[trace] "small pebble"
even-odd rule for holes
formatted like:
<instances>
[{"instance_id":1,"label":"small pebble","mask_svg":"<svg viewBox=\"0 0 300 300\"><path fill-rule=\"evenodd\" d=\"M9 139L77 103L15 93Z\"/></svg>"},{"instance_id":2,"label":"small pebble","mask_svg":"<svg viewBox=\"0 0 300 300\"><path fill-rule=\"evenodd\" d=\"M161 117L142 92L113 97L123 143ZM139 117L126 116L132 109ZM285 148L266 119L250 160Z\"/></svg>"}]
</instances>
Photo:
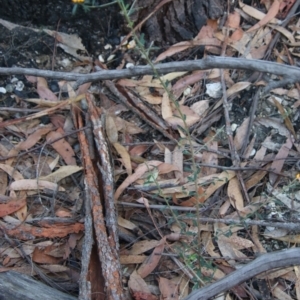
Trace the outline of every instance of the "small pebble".
<instances>
[{"instance_id":1,"label":"small pebble","mask_svg":"<svg viewBox=\"0 0 300 300\"><path fill-rule=\"evenodd\" d=\"M237 129L238 125L234 123L232 125L231 123L231 128L233 132Z\"/></svg>"},{"instance_id":2,"label":"small pebble","mask_svg":"<svg viewBox=\"0 0 300 300\"><path fill-rule=\"evenodd\" d=\"M191 94L191 88L189 87L185 89L183 93L186 97L187 96Z\"/></svg>"},{"instance_id":3,"label":"small pebble","mask_svg":"<svg viewBox=\"0 0 300 300\"><path fill-rule=\"evenodd\" d=\"M18 81L15 87L15 90L20 91L22 91L24 88L24 83L22 81Z\"/></svg>"},{"instance_id":4,"label":"small pebble","mask_svg":"<svg viewBox=\"0 0 300 300\"><path fill-rule=\"evenodd\" d=\"M7 91L6 90L4 87L0 87L0 93L5 94L6 94Z\"/></svg>"},{"instance_id":5,"label":"small pebble","mask_svg":"<svg viewBox=\"0 0 300 300\"><path fill-rule=\"evenodd\" d=\"M126 66L127 69L130 69L134 67L134 64L132 63L127 63Z\"/></svg>"},{"instance_id":6,"label":"small pebble","mask_svg":"<svg viewBox=\"0 0 300 300\"><path fill-rule=\"evenodd\" d=\"M9 93L13 92L14 88L12 84L7 84L5 88L8 93Z\"/></svg>"},{"instance_id":7,"label":"small pebble","mask_svg":"<svg viewBox=\"0 0 300 300\"><path fill-rule=\"evenodd\" d=\"M104 63L105 61L104 57L101 55L99 55L98 58L100 62Z\"/></svg>"},{"instance_id":8,"label":"small pebble","mask_svg":"<svg viewBox=\"0 0 300 300\"><path fill-rule=\"evenodd\" d=\"M136 44L137 43L133 40L129 42L127 46L128 49L132 49L135 48Z\"/></svg>"},{"instance_id":9,"label":"small pebble","mask_svg":"<svg viewBox=\"0 0 300 300\"><path fill-rule=\"evenodd\" d=\"M104 47L105 51L106 50L112 49L112 45L110 44L106 44Z\"/></svg>"},{"instance_id":10,"label":"small pebble","mask_svg":"<svg viewBox=\"0 0 300 300\"><path fill-rule=\"evenodd\" d=\"M114 59L115 57L115 55L113 54L111 55L107 58L107 60L108 62Z\"/></svg>"},{"instance_id":11,"label":"small pebble","mask_svg":"<svg viewBox=\"0 0 300 300\"><path fill-rule=\"evenodd\" d=\"M206 95L207 93L210 97L214 98L218 98L222 96L222 86L220 82L216 82L218 83L212 83L206 84Z\"/></svg>"},{"instance_id":12,"label":"small pebble","mask_svg":"<svg viewBox=\"0 0 300 300\"><path fill-rule=\"evenodd\" d=\"M256 149L252 149L251 154L250 152L250 157L253 157L256 153Z\"/></svg>"}]
</instances>

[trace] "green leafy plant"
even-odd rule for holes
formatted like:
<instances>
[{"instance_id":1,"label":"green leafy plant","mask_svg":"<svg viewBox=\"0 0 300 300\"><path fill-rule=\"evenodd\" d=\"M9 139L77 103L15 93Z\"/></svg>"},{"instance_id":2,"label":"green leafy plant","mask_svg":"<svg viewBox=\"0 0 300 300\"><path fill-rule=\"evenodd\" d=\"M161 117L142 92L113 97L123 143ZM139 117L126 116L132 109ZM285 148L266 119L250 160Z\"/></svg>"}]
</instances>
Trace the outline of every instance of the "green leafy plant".
<instances>
[{"instance_id":1,"label":"green leafy plant","mask_svg":"<svg viewBox=\"0 0 300 300\"><path fill-rule=\"evenodd\" d=\"M196 209L197 221L198 227L200 224L200 200L203 195L198 194L198 184L197 179L200 171L199 167L196 163L194 149L193 140L188 127L186 120L187 120L186 115L182 111L179 103L174 96L170 91L168 82L162 79L162 78L156 69L155 65L150 58L149 54L152 46L152 43L149 48L145 48L145 40L142 34L139 38L135 32L134 24L131 19L130 16L134 10L135 0L131 6L127 5L124 0L117 0L123 15L135 41L137 49L141 55L141 57L145 59L148 64L153 70L155 76L160 82L164 90L173 104L175 109L178 113L177 117L182 120L182 126L178 126L178 130L182 132L186 136L185 141L188 145L187 154L190 157L192 174L189 178L195 185L195 189ZM200 268L202 267L200 248L201 250L201 244L200 229L197 234L198 238L196 240L198 244L194 247L196 254L192 258L192 260L196 259L198 263L191 264L187 262L187 266L191 271L191 267L193 269L193 273L198 281L202 282L200 277L196 275L197 273L201 274ZM179 225L178 219L172 211L173 217ZM160 192L159 185L157 184L158 189L160 194L163 196L163 193Z\"/></svg>"}]
</instances>

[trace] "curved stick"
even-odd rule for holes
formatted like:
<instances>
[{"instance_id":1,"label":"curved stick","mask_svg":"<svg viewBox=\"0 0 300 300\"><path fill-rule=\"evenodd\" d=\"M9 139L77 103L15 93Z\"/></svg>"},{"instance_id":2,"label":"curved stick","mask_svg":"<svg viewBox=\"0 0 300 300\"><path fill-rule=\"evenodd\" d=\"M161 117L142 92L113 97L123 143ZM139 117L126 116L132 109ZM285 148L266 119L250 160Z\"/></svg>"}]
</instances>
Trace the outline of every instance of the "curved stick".
<instances>
[{"instance_id":1,"label":"curved stick","mask_svg":"<svg viewBox=\"0 0 300 300\"><path fill-rule=\"evenodd\" d=\"M203 288L194 291L184 300L205 300L215 296L234 287L241 283L246 281L251 278L263 272L276 268L282 268L287 267L293 265L300 265L300 248L293 248L291 249L283 250L270 253L264 254L245 266L231 273L220 280Z\"/></svg>"}]
</instances>

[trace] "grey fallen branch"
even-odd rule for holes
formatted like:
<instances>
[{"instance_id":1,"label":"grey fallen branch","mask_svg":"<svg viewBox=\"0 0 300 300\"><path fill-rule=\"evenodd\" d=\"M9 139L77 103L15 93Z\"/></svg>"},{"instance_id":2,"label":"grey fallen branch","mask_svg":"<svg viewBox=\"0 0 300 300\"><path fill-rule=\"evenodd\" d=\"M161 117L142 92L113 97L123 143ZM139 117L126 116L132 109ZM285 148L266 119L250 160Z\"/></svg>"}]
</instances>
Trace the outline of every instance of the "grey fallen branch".
<instances>
[{"instance_id":1,"label":"grey fallen branch","mask_svg":"<svg viewBox=\"0 0 300 300\"><path fill-rule=\"evenodd\" d=\"M261 60L254 60L239 58L208 56L207 58L200 60L187 61L156 64L155 67L157 71L160 75L176 71L183 71L206 70L214 68L247 70L258 71L264 73L268 73L283 76L282 80L275 82L271 83L271 85L276 83L276 87L280 86L280 81L285 84L290 83L300 82L300 68ZM155 71L149 66L138 66L129 69L119 70L104 70L89 74L83 74L42 70L35 69L14 67L15 68L0 68L0 74L3 75L18 75L17 74L30 75L55 79L59 80L76 81L77 86L87 82L93 82L101 80L125 78L143 75L153 75ZM269 91L269 87L265 87L265 91Z\"/></svg>"},{"instance_id":2,"label":"grey fallen branch","mask_svg":"<svg viewBox=\"0 0 300 300\"><path fill-rule=\"evenodd\" d=\"M196 290L191 293L185 300L205 300L215 296L225 291L229 290L235 286L242 283L259 274L272 269L277 268L283 268L294 265L300 265L300 248L294 248L290 249L269 253L262 255L250 263L243 267L231 273L220 280L201 289Z\"/></svg>"},{"instance_id":3,"label":"grey fallen branch","mask_svg":"<svg viewBox=\"0 0 300 300\"><path fill-rule=\"evenodd\" d=\"M65 300L75 300L78 298L61 292L40 282L33 279L27 275L11 271L0 273L0 299L28 300L33 300L37 299L50 300L56 299Z\"/></svg>"}]
</instances>

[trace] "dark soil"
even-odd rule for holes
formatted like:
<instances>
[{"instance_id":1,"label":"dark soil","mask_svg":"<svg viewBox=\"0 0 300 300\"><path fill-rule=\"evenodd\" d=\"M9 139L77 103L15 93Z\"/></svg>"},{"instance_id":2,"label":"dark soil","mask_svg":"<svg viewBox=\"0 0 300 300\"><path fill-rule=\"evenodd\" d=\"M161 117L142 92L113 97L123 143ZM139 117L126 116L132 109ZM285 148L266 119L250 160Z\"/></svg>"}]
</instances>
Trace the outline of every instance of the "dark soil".
<instances>
[{"instance_id":1,"label":"dark soil","mask_svg":"<svg viewBox=\"0 0 300 300\"><path fill-rule=\"evenodd\" d=\"M87 50L92 55L98 55L105 44L109 43L116 46L120 41L120 35L124 34L123 25L123 19L119 12L120 12L119 6L116 4L106 7L90 9L89 11L85 12L82 6L78 5L75 14L72 14L73 6L71 0L28 0L24 1L16 0L0 0L0 18L28 27L45 28L59 31L70 34L78 34L82 39L83 43ZM8 32L0 24L0 40L16 47L26 44L28 47L28 36L24 35L21 39L18 32ZM45 40L39 35L35 36L30 36L31 40L36 40L34 49L44 54L46 54L54 48L48 43L53 39ZM99 4L103 4L111 2L110 0L102 0ZM41 38L44 45L36 45ZM10 62L6 62L7 66L10 66ZM1 65L4 66L2 61Z\"/></svg>"}]
</instances>

